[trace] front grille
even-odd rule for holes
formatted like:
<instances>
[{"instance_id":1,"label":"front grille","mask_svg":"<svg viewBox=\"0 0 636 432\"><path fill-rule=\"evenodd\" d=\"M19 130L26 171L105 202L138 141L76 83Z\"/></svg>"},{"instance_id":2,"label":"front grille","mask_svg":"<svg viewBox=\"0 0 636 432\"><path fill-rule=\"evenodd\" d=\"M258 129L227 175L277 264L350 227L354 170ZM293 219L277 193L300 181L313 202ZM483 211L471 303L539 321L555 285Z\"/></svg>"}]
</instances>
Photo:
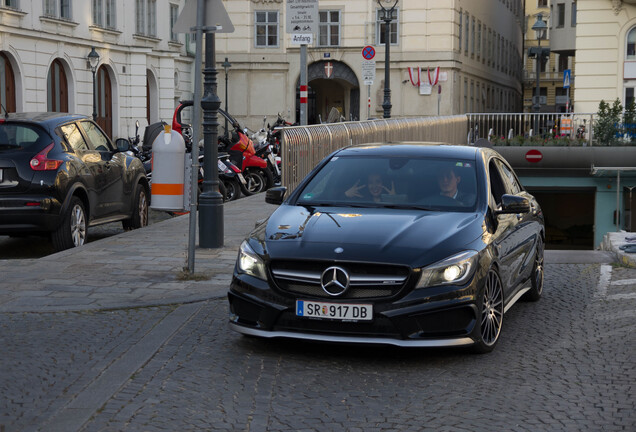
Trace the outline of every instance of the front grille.
<instances>
[{"instance_id":1,"label":"front grille","mask_svg":"<svg viewBox=\"0 0 636 432\"><path fill-rule=\"evenodd\" d=\"M271 272L277 287L283 291L293 294L319 298L358 299L374 299L391 297L396 295L404 288L411 270L404 266L400 266L358 263L348 263L313 261L274 261L271 265ZM321 277L324 271L331 266L342 267L349 275L349 287L344 294L337 296L331 296L324 291L321 285Z\"/></svg>"}]
</instances>

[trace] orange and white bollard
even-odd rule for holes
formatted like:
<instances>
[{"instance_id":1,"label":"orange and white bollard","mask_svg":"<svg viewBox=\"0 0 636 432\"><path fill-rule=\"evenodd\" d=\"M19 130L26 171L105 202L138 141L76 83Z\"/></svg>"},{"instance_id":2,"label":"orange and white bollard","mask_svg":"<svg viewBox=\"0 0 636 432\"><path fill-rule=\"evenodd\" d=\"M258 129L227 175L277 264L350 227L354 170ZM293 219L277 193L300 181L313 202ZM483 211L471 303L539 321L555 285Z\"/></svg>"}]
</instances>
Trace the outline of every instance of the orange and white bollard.
<instances>
[{"instance_id":1,"label":"orange and white bollard","mask_svg":"<svg viewBox=\"0 0 636 432\"><path fill-rule=\"evenodd\" d=\"M164 130L155 140L152 146L153 152L152 163L151 208L158 210L173 211L179 211L184 210L184 194L185 168L184 164L185 150L185 143L181 134L175 131L172 131L170 125L165 125Z\"/></svg>"}]
</instances>

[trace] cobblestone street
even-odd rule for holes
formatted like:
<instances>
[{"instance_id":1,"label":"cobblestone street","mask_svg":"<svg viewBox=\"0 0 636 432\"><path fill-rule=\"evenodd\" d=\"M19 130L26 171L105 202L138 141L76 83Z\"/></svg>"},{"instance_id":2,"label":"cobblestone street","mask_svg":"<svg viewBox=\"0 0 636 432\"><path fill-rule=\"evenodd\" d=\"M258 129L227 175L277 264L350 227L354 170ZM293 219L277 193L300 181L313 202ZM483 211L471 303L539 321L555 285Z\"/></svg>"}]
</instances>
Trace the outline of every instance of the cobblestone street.
<instances>
[{"instance_id":1,"label":"cobblestone street","mask_svg":"<svg viewBox=\"0 0 636 432\"><path fill-rule=\"evenodd\" d=\"M636 375L632 360L636 354L635 320L636 314L636 270L610 266L548 264L544 296L539 303L518 303L506 316L502 338L494 353L476 356L461 350L410 350L380 347L352 347L284 341L269 341L243 337L227 330L227 300L220 299L186 305L86 313L0 314L0 346L4 347L0 379L0 424L7 432L20 430L153 431L169 430L300 431L543 430L632 430L636 420Z\"/></svg>"}]
</instances>

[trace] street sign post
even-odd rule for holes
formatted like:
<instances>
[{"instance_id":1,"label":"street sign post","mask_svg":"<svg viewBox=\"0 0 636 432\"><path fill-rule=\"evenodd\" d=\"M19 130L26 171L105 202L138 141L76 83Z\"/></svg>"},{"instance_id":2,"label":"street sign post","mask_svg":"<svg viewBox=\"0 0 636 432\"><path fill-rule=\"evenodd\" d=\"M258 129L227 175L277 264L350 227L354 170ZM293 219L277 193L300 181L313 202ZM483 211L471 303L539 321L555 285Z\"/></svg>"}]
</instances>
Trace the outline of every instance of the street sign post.
<instances>
[{"instance_id":1,"label":"street sign post","mask_svg":"<svg viewBox=\"0 0 636 432\"><path fill-rule=\"evenodd\" d=\"M307 45L313 43L313 36L317 31L317 26L319 11L318 6L318 0L287 0L286 7L286 32L292 35L292 45L300 45L300 91L301 95L300 100L300 125L307 125L307 95L308 91L307 74Z\"/></svg>"},{"instance_id":2,"label":"street sign post","mask_svg":"<svg viewBox=\"0 0 636 432\"><path fill-rule=\"evenodd\" d=\"M371 117L370 113L371 105L371 86L374 82L376 73L376 61L372 59L374 59L376 52L373 46L368 45L363 48L362 53L363 60L362 63L362 71L363 81L365 85L367 85L368 100L367 107L367 118Z\"/></svg>"},{"instance_id":3,"label":"street sign post","mask_svg":"<svg viewBox=\"0 0 636 432\"><path fill-rule=\"evenodd\" d=\"M566 103L566 112L569 112L570 106L570 99L569 95L570 91L571 71L570 69L566 69L565 71L564 69L563 86L566 90L567 88L566 95L567 100Z\"/></svg>"}]
</instances>

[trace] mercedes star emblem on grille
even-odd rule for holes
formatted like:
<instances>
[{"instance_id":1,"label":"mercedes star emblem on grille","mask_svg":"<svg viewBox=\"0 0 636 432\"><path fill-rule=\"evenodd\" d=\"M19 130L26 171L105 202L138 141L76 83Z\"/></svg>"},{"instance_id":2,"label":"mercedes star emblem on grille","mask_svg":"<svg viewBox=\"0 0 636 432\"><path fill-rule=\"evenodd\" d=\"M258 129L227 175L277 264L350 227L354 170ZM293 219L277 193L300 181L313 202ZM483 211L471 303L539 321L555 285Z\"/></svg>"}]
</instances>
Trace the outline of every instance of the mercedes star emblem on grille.
<instances>
[{"instance_id":1,"label":"mercedes star emblem on grille","mask_svg":"<svg viewBox=\"0 0 636 432\"><path fill-rule=\"evenodd\" d=\"M321 286L326 293L331 296L339 296L345 293L349 287L349 275L346 270L340 267L329 267L321 274Z\"/></svg>"}]
</instances>

